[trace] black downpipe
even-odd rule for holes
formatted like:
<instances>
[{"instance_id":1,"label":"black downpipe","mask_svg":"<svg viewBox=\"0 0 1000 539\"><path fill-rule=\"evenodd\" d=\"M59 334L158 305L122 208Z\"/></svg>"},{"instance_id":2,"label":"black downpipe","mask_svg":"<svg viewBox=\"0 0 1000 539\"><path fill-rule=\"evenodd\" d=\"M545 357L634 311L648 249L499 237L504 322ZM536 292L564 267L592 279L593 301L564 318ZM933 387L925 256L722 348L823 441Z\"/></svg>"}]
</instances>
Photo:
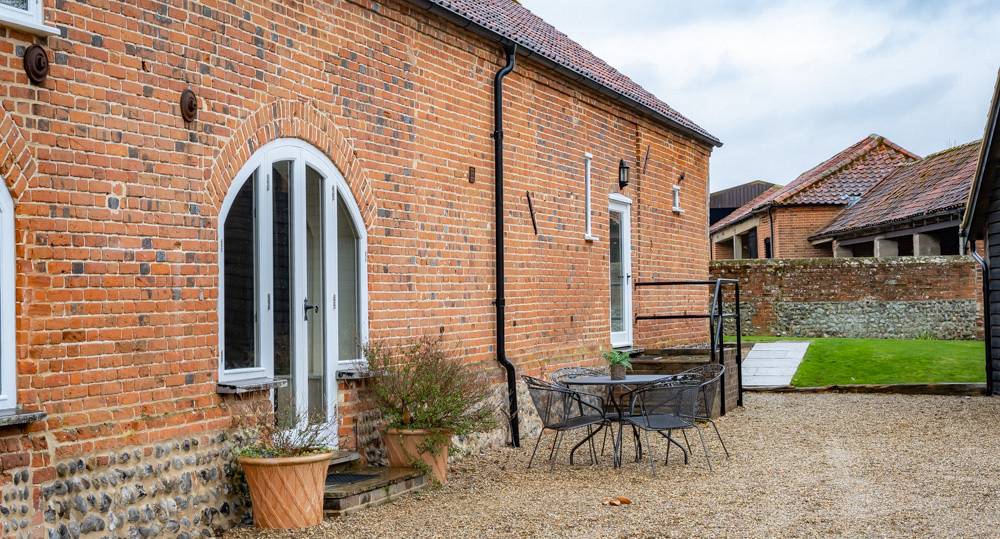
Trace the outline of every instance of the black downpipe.
<instances>
[{"instance_id":1,"label":"black downpipe","mask_svg":"<svg viewBox=\"0 0 1000 539\"><path fill-rule=\"evenodd\" d=\"M976 244L974 239L968 239L964 238L959 242L968 241L969 252L980 266L982 275L983 313L985 352L986 386L986 394L991 395L994 393L992 355L992 334L990 292L990 274L988 262L976 251Z\"/></svg>"},{"instance_id":2,"label":"black downpipe","mask_svg":"<svg viewBox=\"0 0 1000 539\"><path fill-rule=\"evenodd\" d=\"M505 370L509 401L509 416L512 447L520 447L517 389L515 366L506 358L505 335L505 283L504 260L504 176L503 153L504 148L503 137L503 79L515 68L517 44L503 45L507 64L497 72L494 79L494 131L492 135L494 142L495 221L496 275L496 336L497 360Z\"/></svg>"}]
</instances>

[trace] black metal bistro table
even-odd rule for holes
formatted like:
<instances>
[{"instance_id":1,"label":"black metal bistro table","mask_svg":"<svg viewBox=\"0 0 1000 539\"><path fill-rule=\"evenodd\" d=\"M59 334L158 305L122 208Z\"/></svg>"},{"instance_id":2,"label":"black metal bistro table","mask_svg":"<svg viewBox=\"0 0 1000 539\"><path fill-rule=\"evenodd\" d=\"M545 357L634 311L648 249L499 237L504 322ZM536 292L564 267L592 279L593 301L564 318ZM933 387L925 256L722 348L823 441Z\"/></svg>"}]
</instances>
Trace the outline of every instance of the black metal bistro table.
<instances>
[{"instance_id":1,"label":"black metal bistro table","mask_svg":"<svg viewBox=\"0 0 1000 539\"><path fill-rule=\"evenodd\" d=\"M605 386L607 390L606 403L611 403L615 410L615 417L611 419L619 423L619 430L616 442L613 429L612 431L614 458L614 467L621 467L622 462L621 447L621 435L624 428L624 413L620 402L615 398L614 390L619 387L625 386L631 389L656 382L670 379L672 375L658 374L651 375L628 375L623 379L612 379L609 375L589 376L579 376L566 379L561 382L568 386ZM570 460L572 464L573 453L597 432L595 432L580 442L571 450Z\"/></svg>"}]
</instances>

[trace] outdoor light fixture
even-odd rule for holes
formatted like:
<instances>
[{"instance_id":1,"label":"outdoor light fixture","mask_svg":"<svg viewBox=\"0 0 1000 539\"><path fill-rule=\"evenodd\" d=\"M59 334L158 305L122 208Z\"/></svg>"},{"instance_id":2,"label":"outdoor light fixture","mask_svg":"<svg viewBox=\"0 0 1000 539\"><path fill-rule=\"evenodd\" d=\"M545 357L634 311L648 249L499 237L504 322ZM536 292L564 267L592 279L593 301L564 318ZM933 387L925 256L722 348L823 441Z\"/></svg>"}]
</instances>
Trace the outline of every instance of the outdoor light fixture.
<instances>
[{"instance_id":1,"label":"outdoor light fixture","mask_svg":"<svg viewBox=\"0 0 1000 539\"><path fill-rule=\"evenodd\" d=\"M619 166L619 185L620 189L624 189L628 185L629 181L629 167L625 160L621 159Z\"/></svg>"},{"instance_id":2,"label":"outdoor light fixture","mask_svg":"<svg viewBox=\"0 0 1000 539\"><path fill-rule=\"evenodd\" d=\"M30 81L35 84L40 84L45 81L49 72L49 61L45 49L36 44L26 48L23 55L23 68Z\"/></svg>"},{"instance_id":3,"label":"outdoor light fixture","mask_svg":"<svg viewBox=\"0 0 1000 539\"><path fill-rule=\"evenodd\" d=\"M180 112L182 117L185 122L191 122L195 120L198 110L198 102L196 94L190 89L186 89L181 93L180 100Z\"/></svg>"}]
</instances>

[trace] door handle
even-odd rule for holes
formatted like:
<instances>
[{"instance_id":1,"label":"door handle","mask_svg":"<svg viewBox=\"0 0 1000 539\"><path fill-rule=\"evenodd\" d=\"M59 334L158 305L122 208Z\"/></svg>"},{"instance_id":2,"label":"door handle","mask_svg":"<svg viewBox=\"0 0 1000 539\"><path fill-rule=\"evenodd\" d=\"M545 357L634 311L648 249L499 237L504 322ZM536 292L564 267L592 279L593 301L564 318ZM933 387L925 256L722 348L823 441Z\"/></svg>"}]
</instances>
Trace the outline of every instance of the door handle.
<instances>
[{"instance_id":1,"label":"door handle","mask_svg":"<svg viewBox=\"0 0 1000 539\"><path fill-rule=\"evenodd\" d=\"M309 312L318 313L319 311L319 305L310 304L307 297L304 300L304 317L305 321L309 321Z\"/></svg>"}]
</instances>

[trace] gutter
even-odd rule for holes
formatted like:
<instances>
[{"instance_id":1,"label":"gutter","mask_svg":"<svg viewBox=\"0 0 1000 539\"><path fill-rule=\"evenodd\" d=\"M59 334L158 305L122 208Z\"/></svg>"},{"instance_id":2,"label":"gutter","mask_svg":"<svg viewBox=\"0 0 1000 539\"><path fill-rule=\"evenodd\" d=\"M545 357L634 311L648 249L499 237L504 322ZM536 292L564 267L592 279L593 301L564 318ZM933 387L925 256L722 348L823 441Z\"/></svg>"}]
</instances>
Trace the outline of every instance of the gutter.
<instances>
[{"instance_id":1,"label":"gutter","mask_svg":"<svg viewBox=\"0 0 1000 539\"><path fill-rule=\"evenodd\" d=\"M969 249L970 253L980 266L982 275L983 311L983 323L985 358L986 382L986 395L993 395L994 393L992 346L992 326L990 318L991 309L990 296L990 272L988 263L976 250L976 241L969 241L967 236L964 230L960 239L960 244L968 241L969 245Z\"/></svg>"},{"instance_id":2,"label":"gutter","mask_svg":"<svg viewBox=\"0 0 1000 539\"><path fill-rule=\"evenodd\" d=\"M495 234L496 336L497 362L505 369L508 394L509 417L511 438L510 443L512 447L520 447L517 389L515 367L506 356L505 329L504 213L504 174L503 153L504 149L503 114L503 80L515 68L516 62L517 44L503 46L507 63L494 76L494 131L492 135L494 143L495 224Z\"/></svg>"},{"instance_id":3,"label":"gutter","mask_svg":"<svg viewBox=\"0 0 1000 539\"><path fill-rule=\"evenodd\" d=\"M522 58L532 58L546 67L552 69L567 78L600 93L645 115L662 124L713 147L722 147L722 142L711 136L707 136L643 104L634 98L611 89L591 78L587 74L574 70L532 50L530 44L517 42L489 28L472 21L456 11L426 0L408 0L412 4L426 11L440 16L465 29L491 40L498 41L503 47L518 46Z\"/></svg>"}]
</instances>

